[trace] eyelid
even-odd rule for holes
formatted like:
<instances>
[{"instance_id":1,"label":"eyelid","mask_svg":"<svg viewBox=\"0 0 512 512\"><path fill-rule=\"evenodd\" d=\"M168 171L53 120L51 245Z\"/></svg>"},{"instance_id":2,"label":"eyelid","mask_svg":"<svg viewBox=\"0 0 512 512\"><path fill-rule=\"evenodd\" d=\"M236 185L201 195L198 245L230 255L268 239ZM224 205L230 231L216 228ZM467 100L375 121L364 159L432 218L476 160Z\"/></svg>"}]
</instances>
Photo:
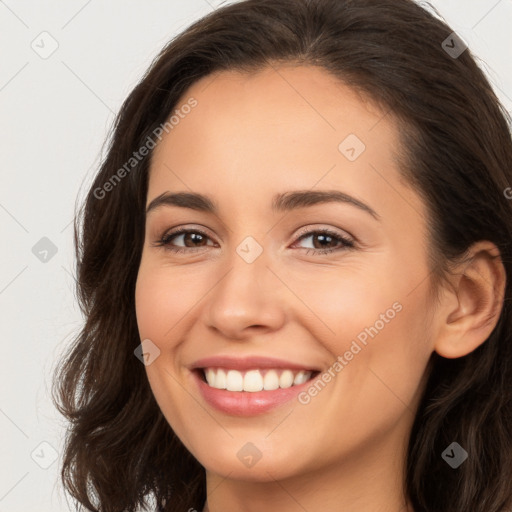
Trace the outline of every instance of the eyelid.
<instances>
[{"instance_id":1,"label":"eyelid","mask_svg":"<svg viewBox=\"0 0 512 512\"><path fill-rule=\"evenodd\" d=\"M168 227L161 231L162 230L157 231L156 236L157 238L161 238L168 235L180 234L180 232L187 231L196 231L202 233L212 239L218 238L221 242L223 239L216 234L214 236L212 230L203 225L199 224L195 224L191 225L187 224L179 224L172 227Z\"/></svg>"},{"instance_id":2,"label":"eyelid","mask_svg":"<svg viewBox=\"0 0 512 512\"><path fill-rule=\"evenodd\" d=\"M312 233L310 232L322 231L329 232L339 237L349 239L355 243L358 240L348 232L339 228L317 224L312 224L300 229L298 233L294 237L296 241L304 235Z\"/></svg>"},{"instance_id":3,"label":"eyelid","mask_svg":"<svg viewBox=\"0 0 512 512\"><path fill-rule=\"evenodd\" d=\"M168 238L172 238L184 235L190 232L198 233L205 236L214 243L216 243L214 237L210 235L210 230L202 226L198 228L194 226L180 225L173 228L169 228L164 231L161 235L157 237L156 243L153 245L168 245L161 243L163 239ZM190 248L188 249L194 250L194 248Z\"/></svg>"}]
</instances>

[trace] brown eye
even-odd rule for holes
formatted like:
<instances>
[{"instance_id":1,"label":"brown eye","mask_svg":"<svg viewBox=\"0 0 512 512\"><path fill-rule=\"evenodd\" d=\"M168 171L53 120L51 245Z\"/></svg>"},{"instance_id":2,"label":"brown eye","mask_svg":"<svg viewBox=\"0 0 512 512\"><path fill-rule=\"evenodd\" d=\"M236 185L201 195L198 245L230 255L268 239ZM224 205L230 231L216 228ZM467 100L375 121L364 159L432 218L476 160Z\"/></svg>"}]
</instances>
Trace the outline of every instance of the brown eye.
<instances>
[{"instance_id":1,"label":"brown eye","mask_svg":"<svg viewBox=\"0 0 512 512\"><path fill-rule=\"evenodd\" d=\"M190 231L188 232L184 232L176 234L169 235L169 234L164 237L163 242L165 245L169 244L172 240L177 238L182 237L183 243L188 247L192 247L204 245L207 237L203 234L196 232Z\"/></svg>"},{"instance_id":2,"label":"brown eye","mask_svg":"<svg viewBox=\"0 0 512 512\"><path fill-rule=\"evenodd\" d=\"M301 235L297 241L300 241L309 238L313 238L313 247L307 248L308 252L311 251L314 253L329 253L334 251L338 251L346 249L354 248L354 242L351 240L333 231L327 230L313 230Z\"/></svg>"},{"instance_id":3,"label":"brown eye","mask_svg":"<svg viewBox=\"0 0 512 512\"><path fill-rule=\"evenodd\" d=\"M185 252L188 250L200 249L206 246L209 239L208 235L200 230L196 229L180 229L173 232L167 233L156 243L157 246L161 246L168 250L176 252ZM175 241L180 241L180 243L185 245L174 245Z\"/></svg>"}]
</instances>

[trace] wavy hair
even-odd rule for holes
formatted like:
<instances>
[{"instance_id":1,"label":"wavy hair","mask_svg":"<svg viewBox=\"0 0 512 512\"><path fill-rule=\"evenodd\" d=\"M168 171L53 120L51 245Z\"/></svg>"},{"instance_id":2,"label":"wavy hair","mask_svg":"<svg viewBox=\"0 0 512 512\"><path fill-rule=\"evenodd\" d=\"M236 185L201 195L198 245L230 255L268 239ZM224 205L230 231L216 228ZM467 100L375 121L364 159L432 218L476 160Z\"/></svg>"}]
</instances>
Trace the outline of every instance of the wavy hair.
<instances>
[{"instance_id":1,"label":"wavy hair","mask_svg":"<svg viewBox=\"0 0 512 512\"><path fill-rule=\"evenodd\" d=\"M505 297L498 323L486 341L465 357L447 360L434 352L428 362L426 383L409 440L403 489L417 512L502 512L512 506L512 203L504 193L512 184L512 145L509 116L468 48L455 58L441 44L454 32L434 11L409 0L246 0L225 6L195 22L165 46L121 107L109 134L107 151L74 222L77 286L77 296L85 321L55 370L51 397L69 423L60 477L68 493L89 511L132 512L152 499L160 510L184 512L192 508L200 510L206 498L205 471L172 431L153 397L144 368L133 352L141 342L136 323L134 292L144 239L146 194L152 151L136 161L129 160L168 118L194 82L218 70L240 70L249 73L281 62L318 66L378 104L399 121L402 152L400 175L421 195L428 208L429 252L433 283L446 277L451 263L460 259L474 242L487 239L498 246L507 276ZM468 451L470 457L455 471L442 460L441 453L454 440ZM111 180L124 167L126 171L121 180Z\"/></svg>"}]
</instances>

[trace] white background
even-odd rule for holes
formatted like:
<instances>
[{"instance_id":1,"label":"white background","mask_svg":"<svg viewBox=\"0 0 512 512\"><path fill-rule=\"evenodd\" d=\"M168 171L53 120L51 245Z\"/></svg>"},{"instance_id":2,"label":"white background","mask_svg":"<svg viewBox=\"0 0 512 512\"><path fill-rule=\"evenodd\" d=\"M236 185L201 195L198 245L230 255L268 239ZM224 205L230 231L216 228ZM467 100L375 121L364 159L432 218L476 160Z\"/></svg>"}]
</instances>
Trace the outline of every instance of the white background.
<instances>
[{"instance_id":1,"label":"white background","mask_svg":"<svg viewBox=\"0 0 512 512\"><path fill-rule=\"evenodd\" d=\"M62 492L59 479L59 458L52 463L54 453L61 457L65 424L53 407L49 398L50 376L57 358L79 328L81 319L74 297L72 228L75 200L83 196L98 165L101 147L116 111L161 48L172 36L223 2L210 0L124 1L74 0L65 2L0 0L0 132L1 162L0 215L1 237L0 296L2 357L0 363L0 512L55 512L72 510ZM455 31L464 38L488 74L500 98L510 112L512 108L512 0L441 0L432 2ZM33 254L32 247L43 237L50 238L58 252L44 263ZM57 50L45 60L30 45L51 48L52 38L59 44ZM46 30L51 36L39 36Z\"/></svg>"}]
</instances>

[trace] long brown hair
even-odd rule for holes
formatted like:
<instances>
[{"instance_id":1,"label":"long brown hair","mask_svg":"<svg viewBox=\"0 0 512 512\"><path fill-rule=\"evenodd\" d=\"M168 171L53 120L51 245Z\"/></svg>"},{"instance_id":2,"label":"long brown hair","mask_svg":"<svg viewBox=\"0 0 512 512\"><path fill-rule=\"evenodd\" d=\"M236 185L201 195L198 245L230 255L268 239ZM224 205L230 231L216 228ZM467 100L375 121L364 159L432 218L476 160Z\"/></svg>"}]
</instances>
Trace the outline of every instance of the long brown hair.
<instances>
[{"instance_id":1,"label":"long brown hair","mask_svg":"<svg viewBox=\"0 0 512 512\"><path fill-rule=\"evenodd\" d=\"M503 512L512 506L512 203L503 192L512 185L512 144L509 118L468 49L454 56L442 44L453 32L447 24L411 0L247 0L223 7L198 21L168 43L124 103L113 126L107 152L93 184L75 220L78 300L86 321L54 375L54 402L69 423L61 476L66 490L88 510L105 512L134 511L151 498L160 509L184 512L192 508L201 510L206 497L205 470L172 432L152 394L143 365L133 354L140 341L135 317L134 292L144 239L146 192L151 152L144 158L129 160L168 118L193 82L215 71L236 69L249 72L280 62L319 66L379 104L400 121L403 178L415 188L428 205L432 278L444 278L450 261L459 258L475 242L488 239L498 246L507 274L506 295L499 320L489 339L467 356L448 360L433 352L428 365L428 379L411 433L408 449L404 490L417 512ZM455 471L440 456L456 440L470 455ZM448 39L450 48L461 43Z\"/></svg>"}]
</instances>

